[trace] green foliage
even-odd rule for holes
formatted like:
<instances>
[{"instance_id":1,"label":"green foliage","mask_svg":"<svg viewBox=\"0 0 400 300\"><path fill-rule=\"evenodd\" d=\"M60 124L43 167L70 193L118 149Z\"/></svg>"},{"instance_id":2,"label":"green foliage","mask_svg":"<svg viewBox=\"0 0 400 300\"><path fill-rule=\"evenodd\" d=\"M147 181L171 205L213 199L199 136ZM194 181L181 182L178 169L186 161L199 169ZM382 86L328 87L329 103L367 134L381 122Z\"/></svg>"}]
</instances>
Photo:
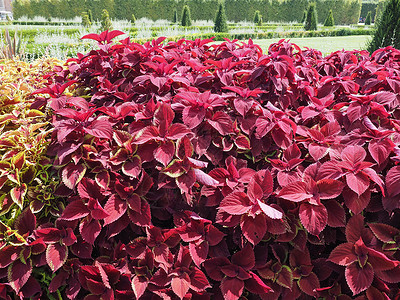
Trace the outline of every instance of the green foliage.
<instances>
[{"instance_id":1,"label":"green foliage","mask_svg":"<svg viewBox=\"0 0 400 300\"><path fill-rule=\"evenodd\" d=\"M215 20L214 31L217 32L228 32L228 28L227 19L224 6L223 3L220 3L219 6L216 16Z\"/></svg>"},{"instance_id":2,"label":"green foliage","mask_svg":"<svg viewBox=\"0 0 400 300\"><path fill-rule=\"evenodd\" d=\"M92 23L91 22L88 14L84 13L82 15L82 26L86 28L87 28L91 27Z\"/></svg>"},{"instance_id":3,"label":"green foliage","mask_svg":"<svg viewBox=\"0 0 400 300\"><path fill-rule=\"evenodd\" d=\"M93 18L92 11L93 10L89 9L88 8L87 13L90 23L93 23Z\"/></svg>"},{"instance_id":4,"label":"green foliage","mask_svg":"<svg viewBox=\"0 0 400 300\"><path fill-rule=\"evenodd\" d=\"M305 22L304 29L307 31L313 30L317 30L317 23L318 23L317 19L316 4L314 3L310 3L307 12L306 20Z\"/></svg>"},{"instance_id":5,"label":"green foliage","mask_svg":"<svg viewBox=\"0 0 400 300\"><path fill-rule=\"evenodd\" d=\"M400 0L388 0L379 19L375 23L376 30L371 41L368 46L368 51L373 52L378 49L383 47L392 46L400 50Z\"/></svg>"},{"instance_id":6,"label":"green foliage","mask_svg":"<svg viewBox=\"0 0 400 300\"><path fill-rule=\"evenodd\" d=\"M10 33L7 28L5 28L4 33L4 41L1 41L0 48L0 59L11 59L9 60L17 59L22 60L24 57L24 48L25 47L21 46L22 36L20 32L19 37L18 36L17 30L14 31L14 35L12 39Z\"/></svg>"},{"instance_id":7,"label":"green foliage","mask_svg":"<svg viewBox=\"0 0 400 300\"><path fill-rule=\"evenodd\" d=\"M371 11L369 11L366 17L365 21L365 25L371 25L371 13L372 15Z\"/></svg>"},{"instance_id":8,"label":"green foliage","mask_svg":"<svg viewBox=\"0 0 400 300\"><path fill-rule=\"evenodd\" d=\"M107 9L111 19L121 19L130 20L133 10L137 19L145 17L153 20L170 18L171 14L175 10L182 12L184 5L190 6L191 14L192 18L198 20L209 20L210 16L214 16L220 0L110 0L23 0L14 0L13 7L14 18L16 19L24 15L30 18L37 16L48 16L66 19L72 19L76 16L80 16L82 11L91 10L93 14L93 20L101 19L102 9ZM263 22L290 22L302 20L303 15L303 11L307 9L310 0L224 0L226 14L231 21L253 20L257 9L263 17ZM331 8L335 11L335 23L340 25L345 24L356 24L360 15L362 0L312 0L316 2L316 9L321 20L325 20Z\"/></svg>"},{"instance_id":9,"label":"green foliage","mask_svg":"<svg viewBox=\"0 0 400 300\"><path fill-rule=\"evenodd\" d=\"M131 23L134 25L136 22L136 18L134 13L132 13L131 19Z\"/></svg>"},{"instance_id":10,"label":"green foliage","mask_svg":"<svg viewBox=\"0 0 400 300\"><path fill-rule=\"evenodd\" d=\"M262 26L263 20L261 16L257 24L257 26Z\"/></svg>"},{"instance_id":11,"label":"green foliage","mask_svg":"<svg viewBox=\"0 0 400 300\"><path fill-rule=\"evenodd\" d=\"M307 10L304 10L303 16L301 20L301 23L305 24L304 23L306 19L307 14Z\"/></svg>"},{"instance_id":12,"label":"green foliage","mask_svg":"<svg viewBox=\"0 0 400 300\"><path fill-rule=\"evenodd\" d=\"M103 9L101 20L101 30L103 31L110 30L108 31L112 30L112 24L109 15L108 11L105 9Z\"/></svg>"},{"instance_id":13,"label":"green foliage","mask_svg":"<svg viewBox=\"0 0 400 300\"><path fill-rule=\"evenodd\" d=\"M192 24L191 20L191 16L189 6L185 5L183 8L182 14L182 18L181 25L187 27L187 26L191 26Z\"/></svg>"},{"instance_id":14,"label":"green foliage","mask_svg":"<svg viewBox=\"0 0 400 300\"><path fill-rule=\"evenodd\" d=\"M178 13L176 9L174 11L173 17L173 21L171 21L175 24L178 23L179 19L178 21Z\"/></svg>"},{"instance_id":15,"label":"green foliage","mask_svg":"<svg viewBox=\"0 0 400 300\"><path fill-rule=\"evenodd\" d=\"M333 14L332 10L330 10L328 16L325 21L324 24L324 26L329 27L329 26L333 26L335 25L334 22Z\"/></svg>"},{"instance_id":16,"label":"green foliage","mask_svg":"<svg viewBox=\"0 0 400 300\"><path fill-rule=\"evenodd\" d=\"M260 20L261 17L260 12L259 10L256 10L254 15L253 22L256 24L258 24Z\"/></svg>"}]
</instances>

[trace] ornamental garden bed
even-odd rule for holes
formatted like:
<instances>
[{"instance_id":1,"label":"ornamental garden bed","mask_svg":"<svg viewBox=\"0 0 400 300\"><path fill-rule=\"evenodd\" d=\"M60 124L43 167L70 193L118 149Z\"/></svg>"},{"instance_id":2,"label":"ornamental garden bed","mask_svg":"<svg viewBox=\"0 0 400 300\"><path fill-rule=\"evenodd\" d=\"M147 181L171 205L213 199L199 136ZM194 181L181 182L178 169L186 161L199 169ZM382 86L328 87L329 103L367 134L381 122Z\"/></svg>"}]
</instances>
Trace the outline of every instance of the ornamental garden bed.
<instances>
[{"instance_id":1,"label":"ornamental garden bed","mask_svg":"<svg viewBox=\"0 0 400 300\"><path fill-rule=\"evenodd\" d=\"M112 43L122 32L112 31L84 36L98 42L97 49L62 62L44 58L32 64L12 61L1 62L0 210L0 297L4 299L22 298L41 299L296 299L395 299L399 298L400 260L400 167L399 50L389 47L370 54L365 51L337 51L325 57L317 50L300 48L284 40L272 44L266 53L250 40L246 44L228 40L214 45L211 39L180 40L163 44L163 37L141 45L127 39Z\"/></svg>"}]
</instances>

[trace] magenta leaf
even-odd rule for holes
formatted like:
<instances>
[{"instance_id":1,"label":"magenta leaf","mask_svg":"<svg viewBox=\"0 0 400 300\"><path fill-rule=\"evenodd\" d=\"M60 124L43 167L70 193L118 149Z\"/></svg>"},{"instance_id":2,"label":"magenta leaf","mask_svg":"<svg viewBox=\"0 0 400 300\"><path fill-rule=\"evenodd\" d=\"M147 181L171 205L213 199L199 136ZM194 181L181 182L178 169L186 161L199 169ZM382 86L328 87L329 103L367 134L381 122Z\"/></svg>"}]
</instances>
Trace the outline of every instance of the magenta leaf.
<instances>
[{"instance_id":1,"label":"magenta leaf","mask_svg":"<svg viewBox=\"0 0 400 300\"><path fill-rule=\"evenodd\" d=\"M24 200L27 190L27 185L24 183L20 186L12 188L10 192L11 198L22 210L23 208L23 204Z\"/></svg>"},{"instance_id":2,"label":"magenta leaf","mask_svg":"<svg viewBox=\"0 0 400 300\"><path fill-rule=\"evenodd\" d=\"M343 266L347 266L357 260L357 257L353 250L355 244L351 243L344 243L339 245L331 252L329 257L329 261Z\"/></svg>"},{"instance_id":3,"label":"magenta leaf","mask_svg":"<svg viewBox=\"0 0 400 300\"><path fill-rule=\"evenodd\" d=\"M265 216L261 214L259 214L254 217L250 216L243 215L241 218L240 224L242 232L246 239L254 245L258 244L263 238L266 233L267 229L266 223Z\"/></svg>"},{"instance_id":4,"label":"magenta leaf","mask_svg":"<svg viewBox=\"0 0 400 300\"><path fill-rule=\"evenodd\" d=\"M389 196L393 197L399 194L400 194L400 166L395 166L389 170L386 176L386 185Z\"/></svg>"},{"instance_id":5,"label":"magenta leaf","mask_svg":"<svg viewBox=\"0 0 400 300\"><path fill-rule=\"evenodd\" d=\"M62 180L65 185L69 188L74 189L77 184L81 181L85 174L87 169L85 165L81 164L77 165L71 163L69 164L63 168L62 173Z\"/></svg>"},{"instance_id":6,"label":"magenta leaf","mask_svg":"<svg viewBox=\"0 0 400 300\"><path fill-rule=\"evenodd\" d=\"M14 261L8 268L8 282L13 289L18 293L25 284L26 284L32 273L32 263L30 259L24 263L19 260Z\"/></svg>"},{"instance_id":7,"label":"magenta leaf","mask_svg":"<svg viewBox=\"0 0 400 300\"><path fill-rule=\"evenodd\" d=\"M99 119L92 121L89 125L84 127L84 130L91 135L95 137L109 139L113 138L112 137L113 132L111 124L108 120L102 119Z\"/></svg>"},{"instance_id":8,"label":"magenta leaf","mask_svg":"<svg viewBox=\"0 0 400 300\"><path fill-rule=\"evenodd\" d=\"M244 283L242 280L235 278L226 277L222 280L221 285L221 291L224 297L224 299L229 300L235 300L239 299L243 292L244 288Z\"/></svg>"},{"instance_id":9,"label":"magenta leaf","mask_svg":"<svg viewBox=\"0 0 400 300\"><path fill-rule=\"evenodd\" d=\"M295 202L299 202L307 199L312 197L313 195L308 192L306 183L301 181L297 181L295 182L290 184L282 188L278 196L284 199Z\"/></svg>"},{"instance_id":10,"label":"magenta leaf","mask_svg":"<svg viewBox=\"0 0 400 300\"><path fill-rule=\"evenodd\" d=\"M98 220L85 218L81 222L79 226L79 230L81 234L83 239L90 244L93 245L95 240L100 233L100 232L102 228L99 221Z\"/></svg>"},{"instance_id":11,"label":"magenta leaf","mask_svg":"<svg viewBox=\"0 0 400 300\"><path fill-rule=\"evenodd\" d=\"M190 278L188 274L187 273L183 273L178 277L173 277L171 281L171 287L174 293L181 299L183 299L188 292L190 288Z\"/></svg>"},{"instance_id":12,"label":"magenta leaf","mask_svg":"<svg viewBox=\"0 0 400 300\"><path fill-rule=\"evenodd\" d=\"M48 245L46 252L46 261L49 266L53 272L57 271L60 267L62 267L66 260L68 256L68 249L66 245L62 245L58 243L54 243L56 244L52 244Z\"/></svg>"},{"instance_id":13,"label":"magenta leaf","mask_svg":"<svg viewBox=\"0 0 400 300\"><path fill-rule=\"evenodd\" d=\"M226 197L222 200L220 205L220 209L230 214L235 215L241 215L245 213L250 210L251 206L249 202L249 200L246 194L242 192L233 192Z\"/></svg>"},{"instance_id":14,"label":"magenta leaf","mask_svg":"<svg viewBox=\"0 0 400 300\"><path fill-rule=\"evenodd\" d=\"M301 222L308 232L314 235L318 235L325 227L328 221L328 213L326 208L322 205L314 205L306 203L300 204L299 212L299 216Z\"/></svg>"},{"instance_id":15,"label":"magenta leaf","mask_svg":"<svg viewBox=\"0 0 400 300\"><path fill-rule=\"evenodd\" d=\"M370 287L374 277L374 272L372 266L368 263L361 268L358 263L352 263L346 267L345 271L345 275L347 283L354 295L356 295L369 288Z\"/></svg>"}]
</instances>

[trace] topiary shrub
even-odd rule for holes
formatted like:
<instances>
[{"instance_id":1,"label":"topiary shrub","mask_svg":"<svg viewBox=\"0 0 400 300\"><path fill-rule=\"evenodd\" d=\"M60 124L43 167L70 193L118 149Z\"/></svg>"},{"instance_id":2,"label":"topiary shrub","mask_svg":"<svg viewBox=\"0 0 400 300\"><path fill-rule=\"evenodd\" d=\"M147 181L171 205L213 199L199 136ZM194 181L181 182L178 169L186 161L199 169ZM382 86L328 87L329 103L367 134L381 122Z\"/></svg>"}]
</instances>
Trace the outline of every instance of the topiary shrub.
<instances>
[{"instance_id":1,"label":"topiary shrub","mask_svg":"<svg viewBox=\"0 0 400 300\"><path fill-rule=\"evenodd\" d=\"M373 52L380 48L392 46L400 50L400 0L388 0L384 8L382 13L379 18L375 23L375 32L371 40L368 45L368 51Z\"/></svg>"},{"instance_id":2,"label":"topiary shrub","mask_svg":"<svg viewBox=\"0 0 400 300\"><path fill-rule=\"evenodd\" d=\"M300 23L303 23L303 25L305 21L307 16L307 10L304 10L302 18Z\"/></svg>"},{"instance_id":3,"label":"topiary shrub","mask_svg":"<svg viewBox=\"0 0 400 300\"><path fill-rule=\"evenodd\" d=\"M135 25L136 21L136 17L135 17L134 13L132 13L131 20L132 25Z\"/></svg>"},{"instance_id":4,"label":"topiary shrub","mask_svg":"<svg viewBox=\"0 0 400 300\"><path fill-rule=\"evenodd\" d=\"M224 4L222 3L220 3L218 9L215 19L214 31L217 32L228 32L228 28L227 19L225 11Z\"/></svg>"},{"instance_id":5,"label":"topiary shrub","mask_svg":"<svg viewBox=\"0 0 400 300\"><path fill-rule=\"evenodd\" d=\"M90 19L88 15L89 14L83 13L82 16L82 26L86 28L90 27L93 24L90 21Z\"/></svg>"},{"instance_id":6,"label":"topiary shrub","mask_svg":"<svg viewBox=\"0 0 400 300\"><path fill-rule=\"evenodd\" d=\"M89 20L92 24L93 22L93 18L92 11L93 10L89 9L87 11L88 18L89 16Z\"/></svg>"},{"instance_id":7,"label":"topiary shrub","mask_svg":"<svg viewBox=\"0 0 400 300\"><path fill-rule=\"evenodd\" d=\"M253 21L254 24L258 24L261 18L261 14L259 10L256 10L254 14Z\"/></svg>"},{"instance_id":8,"label":"topiary shrub","mask_svg":"<svg viewBox=\"0 0 400 300\"><path fill-rule=\"evenodd\" d=\"M317 17L316 4L314 3L310 3L308 8L304 28L306 31L317 30L317 25L318 21Z\"/></svg>"},{"instance_id":9,"label":"topiary shrub","mask_svg":"<svg viewBox=\"0 0 400 300\"><path fill-rule=\"evenodd\" d=\"M263 24L263 20L261 15L259 21L257 24L257 26L262 26Z\"/></svg>"},{"instance_id":10,"label":"topiary shrub","mask_svg":"<svg viewBox=\"0 0 400 300\"><path fill-rule=\"evenodd\" d=\"M365 25L371 25L372 12L370 11L368 11L365 21Z\"/></svg>"},{"instance_id":11,"label":"topiary shrub","mask_svg":"<svg viewBox=\"0 0 400 300\"><path fill-rule=\"evenodd\" d=\"M335 25L334 22L333 14L332 10L330 10L328 15L324 23L324 26L329 27L331 27Z\"/></svg>"},{"instance_id":12,"label":"topiary shrub","mask_svg":"<svg viewBox=\"0 0 400 300\"><path fill-rule=\"evenodd\" d=\"M173 14L173 18L172 22L175 24L179 22L178 15L178 13L176 9L175 9Z\"/></svg>"},{"instance_id":13,"label":"topiary shrub","mask_svg":"<svg viewBox=\"0 0 400 300\"><path fill-rule=\"evenodd\" d=\"M102 31L104 31L108 30L108 31L112 30L112 23L110 19L108 11L105 9L103 9L101 17L101 27Z\"/></svg>"},{"instance_id":14,"label":"topiary shrub","mask_svg":"<svg viewBox=\"0 0 400 300\"><path fill-rule=\"evenodd\" d=\"M190 12L190 10L188 5L184 5L182 13L182 16L181 25L187 27L187 26L191 26L192 24Z\"/></svg>"}]
</instances>

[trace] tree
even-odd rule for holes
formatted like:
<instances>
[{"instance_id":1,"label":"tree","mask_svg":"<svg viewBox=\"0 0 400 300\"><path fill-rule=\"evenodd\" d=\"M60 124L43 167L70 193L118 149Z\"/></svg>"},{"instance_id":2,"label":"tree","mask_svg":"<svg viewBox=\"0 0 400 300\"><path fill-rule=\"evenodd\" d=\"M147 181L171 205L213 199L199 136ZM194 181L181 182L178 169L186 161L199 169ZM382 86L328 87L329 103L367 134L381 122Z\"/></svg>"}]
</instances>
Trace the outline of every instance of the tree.
<instances>
[{"instance_id":1,"label":"tree","mask_svg":"<svg viewBox=\"0 0 400 300\"><path fill-rule=\"evenodd\" d=\"M103 31L110 30L108 31L112 30L112 24L109 15L108 11L105 9L103 9L101 19L101 30Z\"/></svg>"},{"instance_id":2,"label":"tree","mask_svg":"<svg viewBox=\"0 0 400 300\"><path fill-rule=\"evenodd\" d=\"M178 13L176 9L175 8L173 18L173 22L174 24L178 23L179 19L178 21Z\"/></svg>"},{"instance_id":3,"label":"tree","mask_svg":"<svg viewBox=\"0 0 400 300\"><path fill-rule=\"evenodd\" d=\"M317 19L316 4L314 3L310 3L307 12L307 14L305 22L304 29L307 31L313 30L317 30Z\"/></svg>"},{"instance_id":4,"label":"tree","mask_svg":"<svg viewBox=\"0 0 400 300\"><path fill-rule=\"evenodd\" d=\"M89 9L88 8L87 13L90 23L93 23L93 17L91 9Z\"/></svg>"},{"instance_id":5,"label":"tree","mask_svg":"<svg viewBox=\"0 0 400 300\"><path fill-rule=\"evenodd\" d=\"M324 23L324 26L334 26L334 21L333 14L332 10L330 10L328 15Z\"/></svg>"},{"instance_id":6,"label":"tree","mask_svg":"<svg viewBox=\"0 0 400 300\"><path fill-rule=\"evenodd\" d=\"M133 12L131 18L131 23L134 25L136 22L136 18Z\"/></svg>"},{"instance_id":7,"label":"tree","mask_svg":"<svg viewBox=\"0 0 400 300\"><path fill-rule=\"evenodd\" d=\"M254 16L253 20L254 24L258 24L260 20L261 16L260 11L258 10L256 10Z\"/></svg>"},{"instance_id":8,"label":"tree","mask_svg":"<svg viewBox=\"0 0 400 300\"><path fill-rule=\"evenodd\" d=\"M365 21L365 25L371 25L371 13L372 15L371 11L368 11Z\"/></svg>"},{"instance_id":9,"label":"tree","mask_svg":"<svg viewBox=\"0 0 400 300\"><path fill-rule=\"evenodd\" d=\"M386 4L380 17L375 23L375 32L367 48L369 52L373 52L380 48L391 46L395 48L400 49L400 0L389 0Z\"/></svg>"},{"instance_id":10,"label":"tree","mask_svg":"<svg viewBox=\"0 0 400 300\"><path fill-rule=\"evenodd\" d=\"M258 21L257 26L262 26L262 24L263 20L261 16L260 15L259 23Z\"/></svg>"},{"instance_id":11,"label":"tree","mask_svg":"<svg viewBox=\"0 0 400 300\"><path fill-rule=\"evenodd\" d=\"M214 31L217 32L228 32L228 28L227 19L224 6L223 3L220 3L219 6L216 16L215 20Z\"/></svg>"},{"instance_id":12,"label":"tree","mask_svg":"<svg viewBox=\"0 0 400 300\"><path fill-rule=\"evenodd\" d=\"M189 7L186 5L184 5L182 14L182 18L181 25L184 26L191 26L192 24L191 20L190 11Z\"/></svg>"}]
</instances>

